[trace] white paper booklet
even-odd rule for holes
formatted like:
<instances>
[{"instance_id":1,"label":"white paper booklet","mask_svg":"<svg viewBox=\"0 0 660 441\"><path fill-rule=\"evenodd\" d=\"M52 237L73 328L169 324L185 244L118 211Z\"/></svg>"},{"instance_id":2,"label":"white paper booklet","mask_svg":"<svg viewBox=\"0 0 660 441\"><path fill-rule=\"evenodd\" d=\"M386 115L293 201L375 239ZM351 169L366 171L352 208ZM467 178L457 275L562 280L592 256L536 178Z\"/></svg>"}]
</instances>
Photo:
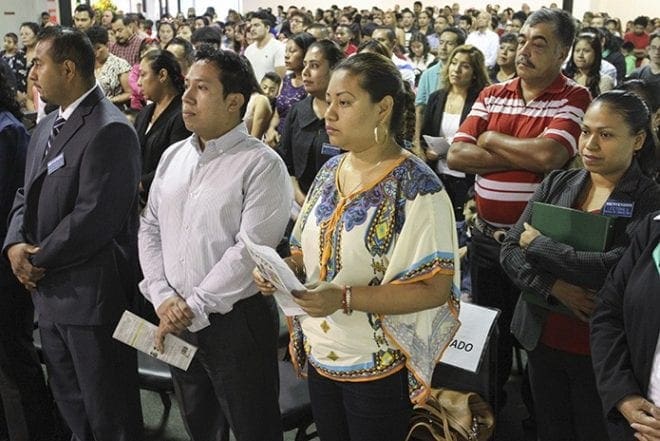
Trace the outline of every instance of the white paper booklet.
<instances>
[{"instance_id":1,"label":"white paper booklet","mask_svg":"<svg viewBox=\"0 0 660 441\"><path fill-rule=\"evenodd\" d=\"M424 139L428 147L428 149L443 159L447 154L450 147L450 144L445 137L436 137L428 135L423 135L423 139Z\"/></svg>"},{"instance_id":2,"label":"white paper booklet","mask_svg":"<svg viewBox=\"0 0 660 441\"><path fill-rule=\"evenodd\" d=\"M308 290L297 278L291 269L277 253L274 249L266 246L256 244L249 239L246 234L241 233L241 238L248 252L263 276L275 286L276 290L274 294L275 299L282 311L287 316L291 316L304 315L305 313L295 302L291 292L295 290Z\"/></svg>"},{"instance_id":3,"label":"white paper booklet","mask_svg":"<svg viewBox=\"0 0 660 441\"><path fill-rule=\"evenodd\" d=\"M183 370L187 370L198 348L171 334L166 335L164 342L164 353L156 351L154 344L157 326L129 311L125 311L122 316L113 334L114 338L136 349L162 361Z\"/></svg>"}]
</instances>

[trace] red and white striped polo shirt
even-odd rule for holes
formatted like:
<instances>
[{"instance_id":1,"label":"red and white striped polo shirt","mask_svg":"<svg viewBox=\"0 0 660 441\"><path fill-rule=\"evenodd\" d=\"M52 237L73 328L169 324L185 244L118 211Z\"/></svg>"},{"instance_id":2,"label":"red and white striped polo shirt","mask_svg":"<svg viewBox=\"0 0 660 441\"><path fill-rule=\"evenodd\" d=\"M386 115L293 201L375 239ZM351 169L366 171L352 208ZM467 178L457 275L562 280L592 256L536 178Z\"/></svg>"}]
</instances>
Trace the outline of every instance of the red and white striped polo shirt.
<instances>
[{"instance_id":1,"label":"red and white striped polo shirt","mask_svg":"<svg viewBox=\"0 0 660 441\"><path fill-rule=\"evenodd\" d=\"M494 131L519 138L548 137L565 146L570 158L577 154L577 140L580 134L580 126L585 111L591 100L588 90L560 74L544 93L526 104L520 90L520 79L516 78L507 82L490 86L482 91L467 117L454 137L453 142L463 142L475 144L480 134L486 131ZM511 226L517 221L529 200L544 176L523 169L495 172L476 177L475 187L478 216L492 224L498 226Z\"/></svg>"}]
</instances>

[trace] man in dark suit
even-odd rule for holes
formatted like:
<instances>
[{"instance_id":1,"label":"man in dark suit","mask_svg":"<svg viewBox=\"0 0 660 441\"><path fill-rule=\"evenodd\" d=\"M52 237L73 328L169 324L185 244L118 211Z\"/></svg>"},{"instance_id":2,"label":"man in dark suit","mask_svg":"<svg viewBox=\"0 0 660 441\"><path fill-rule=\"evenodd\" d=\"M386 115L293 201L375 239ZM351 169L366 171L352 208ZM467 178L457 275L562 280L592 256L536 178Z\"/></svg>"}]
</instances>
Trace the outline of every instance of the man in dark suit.
<instances>
[{"instance_id":1,"label":"man in dark suit","mask_svg":"<svg viewBox=\"0 0 660 441\"><path fill-rule=\"evenodd\" d=\"M124 281L133 279L129 260L136 249L137 193L139 174L139 148L136 134L125 118L103 95L94 79L94 50L85 34L65 28L45 28L39 35L31 78L44 101L60 106L36 127L28 149L24 187L17 192L3 250L9 258L14 273L22 284L33 293L34 304L39 316L39 328L51 386L60 411L77 441L137 441L141 439L142 424L135 351L112 339L112 333L129 300L129 290Z\"/></svg>"}]
</instances>

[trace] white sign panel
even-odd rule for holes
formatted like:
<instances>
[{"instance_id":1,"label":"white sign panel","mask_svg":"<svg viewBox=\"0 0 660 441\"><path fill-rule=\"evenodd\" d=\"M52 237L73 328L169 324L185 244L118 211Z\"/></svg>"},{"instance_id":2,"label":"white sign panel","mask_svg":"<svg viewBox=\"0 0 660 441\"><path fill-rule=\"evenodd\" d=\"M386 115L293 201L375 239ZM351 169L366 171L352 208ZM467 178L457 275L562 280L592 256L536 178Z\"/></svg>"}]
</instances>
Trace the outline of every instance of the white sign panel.
<instances>
[{"instance_id":1,"label":"white sign panel","mask_svg":"<svg viewBox=\"0 0 660 441\"><path fill-rule=\"evenodd\" d=\"M490 333L495 320L499 314L499 311L469 303L461 302L459 317L461 325L454 338L440 360L440 362L472 372L477 373L485 348L486 349Z\"/></svg>"}]
</instances>

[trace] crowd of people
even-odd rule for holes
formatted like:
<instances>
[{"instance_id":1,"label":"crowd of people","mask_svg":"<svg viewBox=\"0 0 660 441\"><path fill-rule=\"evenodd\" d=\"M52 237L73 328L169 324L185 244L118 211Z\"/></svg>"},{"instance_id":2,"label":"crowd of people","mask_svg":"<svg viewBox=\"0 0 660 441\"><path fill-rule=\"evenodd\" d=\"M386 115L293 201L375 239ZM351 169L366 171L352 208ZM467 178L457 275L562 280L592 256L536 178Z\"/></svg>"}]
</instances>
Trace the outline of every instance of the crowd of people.
<instances>
[{"instance_id":1,"label":"crowd of people","mask_svg":"<svg viewBox=\"0 0 660 441\"><path fill-rule=\"evenodd\" d=\"M123 311L132 310L157 325L154 350L163 351L173 333L199 348L188 370L170 369L187 433L193 441L229 440L230 431L238 441L283 439L278 394L278 321L272 280L255 268L244 239L276 249L306 288L291 295L304 314L287 318L291 367L307 379L316 428L322 441L404 440L414 404L428 399L436 364L458 330L461 301L499 309L495 413L505 407L514 347L527 352L523 397L530 416L527 422L540 440L660 440L660 243L660 19L641 16L625 24L604 12L588 12L579 20L552 4L533 12L525 3L521 9L433 7L416 0L411 9L265 9L242 14L232 10L220 21L211 7L202 15L164 15L154 23L138 14L76 6L70 27L51 22L48 14L5 34L0 60L0 207L3 258L0 263L2 317L0 328L0 440L138 441L144 439L135 350L111 338ZM583 250L534 227L532 210L538 202L614 219L610 243L603 251ZM48 380L46 384L32 341L35 310Z\"/></svg>"}]
</instances>

